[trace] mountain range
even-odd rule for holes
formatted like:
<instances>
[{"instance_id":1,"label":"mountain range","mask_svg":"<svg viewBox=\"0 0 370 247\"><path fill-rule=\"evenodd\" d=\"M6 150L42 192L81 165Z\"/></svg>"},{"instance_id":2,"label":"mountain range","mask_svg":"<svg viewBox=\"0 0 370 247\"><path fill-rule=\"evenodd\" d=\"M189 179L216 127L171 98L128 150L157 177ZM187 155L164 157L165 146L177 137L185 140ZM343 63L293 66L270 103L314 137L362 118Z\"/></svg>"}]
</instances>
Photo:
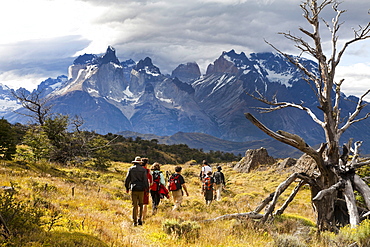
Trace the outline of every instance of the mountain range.
<instances>
[{"instance_id":1,"label":"mountain range","mask_svg":"<svg viewBox=\"0 0 370 247\"><path fill-rule=\"evenodd\" d=\"M252 53L247 56L243 51L239 54L234 51L224 52L213 63L209 64L205 74L201 74L198 64L194 62L179 65L170 75L161 73L160 69L153 64L151 58L147 57L137 62L131 59L120 62L113 47L108 47L104 55L86 54L77 57L68 69L68 76L62 75L54 79L50 78L40 83L36 90L49 99L54 112L72 116L79 115L84 121L84 128L99 133L134 133L151 134L162 140L172 136L181 136L182 140L176 139L180 143L195 133L211 136L230 144L234 144L236 148L224 148L220 151L231 150L237 152L241 151L237 146L244 142L243 147L261 140L265 140L276 147L276 143L258 129L245 118L244 113L249 112L253 114L263 123L272 130L282 130L299 135L313 146L324 141L324 132L305 112L295 109L285 109L263 114L259 113L256 108L264 105L247 94L257 90L270 100L274 97L279 100L303 104L319 116L315 93L305 80L301 71L287 61L282 55L274 53ZM10 122L26 122L23 116L12 112L20 106L12 98L11 89L0 85L0 113ZM370 122L366 120L356 124L343 135L343 143L352 137L356 140L365 140L362 149L364 153L370 153L370 144L365 142L370 136L365 130L369 128ZM341 105L342 115L346 116L355 109L358 98L342 94L343 101ZM312 71L317 72L317 64L308 59L300 58L302 63ZM212 143L203 143L195 148L212 149ZM285 145L280 148L280 154L286 153L289 148ZM199 135L191 142L194 147ZM212 142L211 138L202 137Z\"/></svg>"}]
</instances>

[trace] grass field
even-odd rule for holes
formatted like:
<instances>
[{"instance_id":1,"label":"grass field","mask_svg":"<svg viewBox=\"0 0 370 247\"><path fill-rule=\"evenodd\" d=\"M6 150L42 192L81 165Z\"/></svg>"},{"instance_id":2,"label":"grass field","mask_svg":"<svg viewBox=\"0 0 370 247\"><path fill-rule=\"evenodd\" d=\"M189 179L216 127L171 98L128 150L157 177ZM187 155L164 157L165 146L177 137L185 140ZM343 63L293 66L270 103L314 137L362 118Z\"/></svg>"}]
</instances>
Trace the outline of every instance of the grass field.
<instances>
[{"instance_id":1,"label":"grass field","mask_svg":"<svg viewBox=\"0 0 370 247\"><path fill-rule=\"evenodd\" d=\"M130 195L124 190L124 180L127 170L132 165L125 163L115 163L106 171L95 171L86 167L63 167L47 163L32 164L9 162L2 162L0 168L1 186L13 186L16 192L10 197L6 191L2 192L2 204L14 208L12 212L21 216L15 219L7 219L12 237L2 239L2 246L342 246L329 244L336 243L337 235L322 235L319 239L315 233L315 216L310 201L310 192L308 187L304 187L284 213L273 221L262 225L256 221L248 219L239 219L212 221L205 221L222 215L247 212L251 211L281 183L291 174L273 168L247 173L239 173L233 170L231 165L223 164L223 171L228 182L221 201L215 201L207 207L201 192L201 184L198 178L200 167L183 165L183 174L188 185L189 197L185 196L181 211L172 211L172 199L162 199L157 214L151 215L151 205L148 205L148 212L143 226L133 227L131 217L131 206ZM174 165L162 165L162 171L174 171ZM32 223L34 228L23 229L19 226L27 226L24 222ZM281 197L286 198L295 185ZM39 221L35 218L39 214Z\"/></svg>"}]
</instances>

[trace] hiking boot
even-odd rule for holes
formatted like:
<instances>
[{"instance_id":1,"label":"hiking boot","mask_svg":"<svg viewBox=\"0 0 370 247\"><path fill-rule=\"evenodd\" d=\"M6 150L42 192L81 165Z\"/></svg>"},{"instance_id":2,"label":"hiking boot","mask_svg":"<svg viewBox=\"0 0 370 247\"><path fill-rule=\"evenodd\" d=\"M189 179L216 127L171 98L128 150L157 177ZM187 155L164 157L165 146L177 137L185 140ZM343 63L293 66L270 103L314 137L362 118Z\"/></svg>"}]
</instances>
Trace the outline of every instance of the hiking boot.
<instances>
[{"instance_id":1,"label":"hiking boot","mask_svg":"<svg viewBox=\"0 0 370 247\"><path fill-rule=\"evenodd\" d=\"M138 225L143 225L142 219L141 221L139 218L138 223Z\"/></svg>"}]
</instances>

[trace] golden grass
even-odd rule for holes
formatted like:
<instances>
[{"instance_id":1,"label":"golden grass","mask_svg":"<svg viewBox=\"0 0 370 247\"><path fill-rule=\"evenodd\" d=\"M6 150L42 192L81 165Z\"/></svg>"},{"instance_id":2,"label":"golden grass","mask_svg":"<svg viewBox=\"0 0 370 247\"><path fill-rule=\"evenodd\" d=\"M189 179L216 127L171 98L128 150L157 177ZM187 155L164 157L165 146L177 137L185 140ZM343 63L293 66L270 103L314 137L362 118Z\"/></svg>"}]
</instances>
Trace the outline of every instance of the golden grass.
<instances>
[{"instance_id":1,"label":"golden grass","mask_svg":"<svg viewBox=\"0 0 370 247\"><path fill-rule=\"evenodd\" d=\"M284 180L291 174L278 173L272 169L247 173L238 173L230 167L223 166L223 171L227 179L226 189L220 202L214 201L208 208L201 193L201 184L198 177L200 166L183 165L183 171L190 196L184 198L183 206L180 211L172 212L172 199L162 199L157 215L151 215L151 205L148 205L148 215L143 226L133 228L131 218L131 205L130 196L125 191L123 182L128 168L132 165L125 163L115 163L105 172L99 172L87 168L63 167L54 164L20 165L9 162L0 164L0 186L14 186L18 192L17 196L21 200L32 198L42 201L47 213L43 219L48 223L44 225L46 239L54 246L83 246L73 244L74 239L83 239L85 246L94 246L88 243L97 243L96 246L125 246L255 246L265 246L272 245L275 233L284 230L284 225L272 228L260 227L253 220L227 220L206 223L202 220L211 219L226 214L248 212L252 210ZM310 189L304 188L284 213L291 215L303 215L307 221L314 221L314 215L310 203ZM176 223L193 222L200 226L197 232L185 235L179 235L167 234L163 226L167 219ZM71 240L67 245L56 245L58 239L63 240L69 236ZM162 172L169 171L173 173L174 165L163 165ZM39 240L28 246L41 246ZM294 185L282 197L287 198Z\"/></svg>"}]
</instances>

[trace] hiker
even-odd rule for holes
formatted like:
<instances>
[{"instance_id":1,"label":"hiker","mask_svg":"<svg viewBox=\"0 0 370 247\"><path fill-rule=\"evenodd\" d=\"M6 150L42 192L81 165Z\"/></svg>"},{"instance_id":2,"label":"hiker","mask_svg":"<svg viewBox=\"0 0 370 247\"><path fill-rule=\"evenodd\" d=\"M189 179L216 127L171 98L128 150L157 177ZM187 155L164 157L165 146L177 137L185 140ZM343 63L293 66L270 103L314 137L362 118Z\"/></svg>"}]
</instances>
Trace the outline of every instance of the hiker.
<instances>
[{"instance_id":1,"label":"hiker","mask_svg":"<svg viewBox=\"0 0 370 247\"><path fill-rule=\"evenodd\" d=\"M222 170L222 167L218 165L216 173L215 171L213 175L214 181L215 183L214 188L216 192L216 200L219 201L221 200L221 193L223 189L226 186L224 174L221 170Z\"/></svg>"},{"instance_id":2,"label":"hiker","mask_svg":"<svg viewBox=\"0 0 370 247\"><path fill-rule=\"evenodd\" d=\"M202 182L204 178L209 171L212 172L212 168L211 167L206 160L203 160L202 165L202 166L200 174L200 179Z\"/></svg>"},{"instance_id":3,"label":"hiker","mask_svg":"<svg viewBox=\"0 0 370 247\"><path fill-rule=\"evenodd\" d=\"M182 175L181 176L182 167L176 165L175 169L175 173L170 176L168 183L168 188L172 193L173 198L174 202L174 206L172 210L180 209L183 198L183 189L188 197L189 196L186 185L185 186L185 181Z\"/></svg>"},{"instance_id":4,"label":"hiker","mask_svg":"<svg viewBox=\"0 0 370 247\"><path fill-rule=\"evenodd\" d=\"M160 170L160 164L156 161L151 167L151 174L153 179L153 183L150 187L150 192L152 199L152 214L154 215L157 211L160 201L164 196L169 197L168 192L168 191L165 186L165 179L163 174Z\"/></svg>"},{"instance_id":5,"label":"hiker","mask_svg":"<svg viewBox=\"0 0 370 247\"><path fill-rule=\"evenodd\" d=\"M210 170L206 175L203 180L202 189L203 194L206 202L207 207L208 206L212 203L213 199L214 187L214 178L212 177L212 173Z\"/></svg>"},{"instance_id":6,"label":"hiker","mask_svg":"<svg viewBox=\"0 0 370 247\"><path fill-rule=\"evenodd\" d=\"M147 207L149 203L149 189L148 187L148 189L144 191L143 206L143 216L142 220L144 221L146 217L147 213ZM142 158L142 161L141 166L145 168L147 172L147 178L149 183L149 187L152 185L153 180L152 177L150 170L147 168L149 161L149 159L147 158Z\"/></svg>"},{"instance_id":7,"label":"hiker","mask_svg":"<svg viewBox=\"0 0 370 247\"><path fill-rule=\"evenodd\" d=\"M129 168L125 181L126 192L129 193L131 190L131 196L133 208L132 217L134 226L141 225L143 224L142 218L143 216L143 207L144 191L149 189L149 185L147 176L147 172L145 168L141 166L142 161L140 156L137 156L133 162L132 160L133 166Z\"/></svg>"}]
</instances>

